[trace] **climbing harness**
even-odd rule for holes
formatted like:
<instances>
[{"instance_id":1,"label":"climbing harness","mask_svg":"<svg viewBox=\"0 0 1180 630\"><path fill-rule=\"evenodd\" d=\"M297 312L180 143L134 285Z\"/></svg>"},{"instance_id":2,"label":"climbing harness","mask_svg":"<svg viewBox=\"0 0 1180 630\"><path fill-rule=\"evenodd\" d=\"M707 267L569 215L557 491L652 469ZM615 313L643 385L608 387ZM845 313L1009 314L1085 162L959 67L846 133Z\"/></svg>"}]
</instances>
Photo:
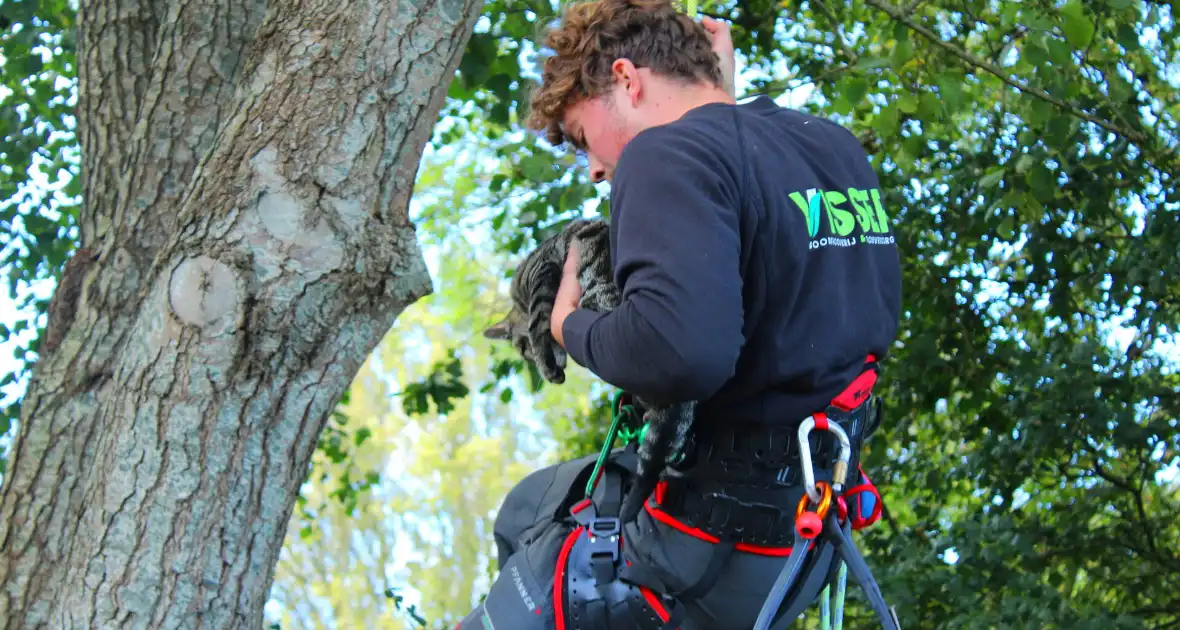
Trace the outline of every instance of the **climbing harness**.
<instances>
[{"instance_id":1,"label":"climbing harness","mask_svg":"<svg viewBox=\"0 0 1180 630\"><path fill-rule=\"evenodd\" d=\"M620 512L629 479L634 477L638 459L637 449L645 430L641 412L626 393L617 393L612 402L612 420L598 457L579 468L569 489L550 507L556 520L529 533L526 550L507 557L485 600L459 625L465 630L509 627L518 630L701 630L688 613L713 587L734 552L788 559L758 614L758 630L785 628L820 596L823 620L830 623L829 583L838 564L862 586L887 630L898 629L896 617L888 610L862 557L851 539L851 531L873 524L881 515L880 495L859 464L860 444L880 423L880 408L870 391L876 380L876 360L869 356L867 368L824 411L804 420L798 427L728 422L702 424L691 431L686 448L643 506L652 521L709 543L712 551L696 581L676 590L668 587L653 569L628 561ZM837 627L842 623L844 582L838 582L834 616Z\"/></svg>"},{"instance_id":2,"label":"climbing harness","mask_svg":"<svg viewBox=\"0 0 1180 630\"><path fill-rule=\"evenodd\" d=\"M862 586L886 630L900 630L896 616L885 604L872 575L851 538L851 531L870 525L881 516L880 495L854 457L862 440L880 422L879 410L870 429L869 408L876 370L867 370L825 411L806 418L791 436L773 432L747 439L765 447L741 452L737 433L707 435L701 451L732 469L733 478L741 478L746 468L732 466L735 461L755 461L767 468L779 470L778 486L801 491L793 512L793 527L776 526L781 510L747 495L736 499L723 492L694 492L664 480L644 507L654 519L715 544L713 557L696 583L675 592L622 559L622 524L618 517L624 467L612 461L612 449L621 437L626 458L647 427L624 391L613 397L613 420L586 484L583 497L569 511L578 526L569 536L558 561L554 598L558 611L557 630L615 630L626 627L647 630L691 630L685 618L686 602L706 594L714 585L726 561L734 551L782 556L789 547L789 558L759 614L756 630L783 627L785 613L820 596L824 630L831 624L830 573L809 559L828 553L839 566L834 610L836 628L842 627L844 598L848 572ZM817 462L828 468L827 461L832 459L830 481L816 479ZM850 488L847 484L850 470L855 470L863 481ZM726 479L717 467L704 469L706 477ZM828 435L833 440L819 440L813 453L813 432ZM782 603L789 595L792 606L783 611ZM604 490L596 501L593 496L601 484ZM676 510L682 517L674 517L667 511Z\"/></svg>"}]
</instances>

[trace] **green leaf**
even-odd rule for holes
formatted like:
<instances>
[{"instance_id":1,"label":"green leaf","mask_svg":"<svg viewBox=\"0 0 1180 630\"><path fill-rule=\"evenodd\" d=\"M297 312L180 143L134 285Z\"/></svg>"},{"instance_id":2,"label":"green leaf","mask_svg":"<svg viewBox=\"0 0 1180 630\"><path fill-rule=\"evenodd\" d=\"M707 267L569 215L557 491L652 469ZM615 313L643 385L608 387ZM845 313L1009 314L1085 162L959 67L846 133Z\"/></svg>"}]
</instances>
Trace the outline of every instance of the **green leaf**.
<instances>
[{"instance_id":1,"label":"green leaf","mask_svg":"<svg viewBox=\"0 0 1180 630\"><path fill-rule=\"evenodd\" d=\"M1025 46L1023 50L1025 59L1031 64L1035 66L1039 66L1048 62L1050 58L1049 53L1041 42L1037 41L1040 37L1029 41Z\"/></svg>"},{"instance_id":2,"label":"green leaf","mask_svg":"<svg viewBox=\"0 0 1180 630\"><path fill-rule=\"evenodd\" d=\"M918 97L918 106L917 115L925 122L930 122L935 120L941 115L943 108L943 102L934 94L930 92L921 92ZM915 137L915 140L919 139Z\"/></svg>"},{"instance_id":3,"label":"green leaf","mask_svg":"<svg viewBox=\"0 0 1180 630\"><path fill-rule=\"evenodd\" d=\"M881 136L890 136L895 133L899 125L899 118L897 105L892 105L884 107L873 122L873 127Z\"/></svg>"},{"instance_id":4,"label":"green leaf","mask_svg":"<svg viewBox=\"0 0 1180 630\"><path fill-rule=\"evenodd\" d=\"M554 179L556 175L552 160L547 156L539 154L529 154L521 158L519 166L523 175L528 179L534 182L541 183L545 183Z\"/></svg>"},{"instance_id":5,"label":"green leaf","mask_svg":"<svg viewBox=\"0 0 1180 630\"><path fill-rule=\"evenodd\" d=\"M862 77L850 77L844 84L844 96L853 105L859 104L863 100L867 93L869 88L869 84L868 80Z\"/></svg>"},{"instance_id":6,"label":"green leaf","mask_svg":"<svg viewBox=\"0 0 1180 630\"><path fill-rule=\"evenodd\" d=\"M1007 171L1002 167L998 167L990 170L982 177L980 179L979 183L981 187L986 189L995 187L1004 177Z\"/></svg>"},{"instance_id":7,"label":"green leaf","mask_svg":"<svg viewBox=\"0 0 1180 630\"><path fill-rule=\"evenodd\" d=\"M916 95L908 93L900 97L897 104L900 111L907 114L913 114L917 112L918 106L918 99Z\"/></svg>"},{"instance_id":8,"label":"green leaf","mask_svg":"<svg viewBox=\"0 0 1180 630\"><path fill-rule=\"evenodd\" d=\"M1054 38L1048 39L1047 46L1050 58L1053 64L1063 67L1072 65L1072 55L1074 51L1067 42Z\"/></svg>"},{"instance_id":9,"label":"green leaf","mask_svg":"<svg viewBox=\"0 0 1180 630\"><path fill-rule=\"evenodd\" d=\"M909 35L908 30L904 30L896 42L890 57L890 65L896 71L900 71L905 64L912 58L913 50Z\"/></svg>"},{"instance_id":10,"label":"green leaf","mask_svg":"<svg viewBox=\"0 0 1180 630\"><path fill-rule=\"evenodd\" d=\"M1026 174L1026 181L1036 196L1039 201L1046 202L1051 199L1056 195L1057 184L1053 173L1042 164L1038 164Z\"/></svg>"},{"instance_id":11,"label":"green leaf","mask_svg":"<svg viewBox=\"0 0 1180 630\"><path fill-rule=\"evenodd\" d=\"M1118 43L1130 52L1134 52L1140 48L1140 36L1132 24L1124 22L1118 24L1116 31Z\"/></svg>"},{"instance_id":12,"label":"green leaf","mask_svg":"<svg viewBox=\"0 0 1180 630\"><path fill-rule=\"evenodd\" d=\"M1060 9L1062 20L1062 29L1069 43L1077 48L1083 48L1089 45L1095 33L1094 23L1085 15L1082 0L1071 0Z\"/></svg>"},{"instance_id":13,"label":"green leaf","mask_svg":"<svg viewBox=\"0 0 1180 630\"><path fill-rule=\"evenodd\" d=\"M1002 239L1008 241L1012 240L1015 235L1015 219L1011 216L1005 216L1001 221L997 227L997 236Z\"/></svg>"},{"instance_id":14,"label":"green leaf","mask_svg":"<svg viewBox=\"0 0 1180 630\"><path fill-rule=\"evenodd\" d=\"M361 446L371 435L371 430L363 427L358 429L354 435L354 441L356 446Z\"/></svg>"},{"instance_id":15,"label":"green leaf","mask_svg":"<svg viewBox=\"0 0 1180 630\"><path fill-rule=\"evenodd\" d=\"M1029 95L1027 98L1029 102L1029 108L1028 119L1029 123L1039 126L1047 122L1054 116L1056 111L1054 105L1038 97Z\"/></svg>"},{"instance_id":16,"label":"green leaf","mask_svg":"<svg viewBox=\"0 0 1180 630\"><path fill-rule=\"evenodd\" d=\"M863 55L857 59L857 61L852 67L853 70L870 70L884 68L890 66L890 59L888 58L872 55Z\"/></svg>"},{"instance_id":17,"label":"green leaf","mask_svg":"<svg viewBox=\"0 0 1180 630\"><path fill-rule=\"evenodd\" d=\"M958 109L963 102L964 95L962 85L963 76L953 73L944 73L937 76L935 80L938 88L939 94L948 110L953 111Z\"/></svg>"}]
</instances>

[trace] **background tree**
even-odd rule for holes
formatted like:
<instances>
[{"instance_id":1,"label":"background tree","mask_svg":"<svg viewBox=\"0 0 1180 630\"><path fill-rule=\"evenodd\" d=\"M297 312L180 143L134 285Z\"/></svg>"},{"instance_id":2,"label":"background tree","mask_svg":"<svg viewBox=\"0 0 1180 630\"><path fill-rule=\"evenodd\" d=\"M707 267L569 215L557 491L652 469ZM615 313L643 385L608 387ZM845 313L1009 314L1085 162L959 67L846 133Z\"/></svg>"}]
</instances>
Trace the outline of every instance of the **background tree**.
<instances>
[{"instance_id":1,"label":"background tree","mask_svg":"<svg viewBox=\"0 0 1180 630\"><path fill-rule=\"evenodd\" d=\"M1177 310L1180 228L1176 183L1180 87L1174 1L1116 0L1011 3L988 0L747 0L704 3L703 11L733 21L745 95L763 92L842 122L863 138L880 176L904 258L905 306L901 334L881 387L889 408L887 423L871 444L865 465L886 494L887 518L864 537L879 579L907 626L947 628L1174 627L1180 623L1180 524ZM539 440L540 457L503 470L502 488L536 465L597 449L610 390L592 381L542 389L506 349L484 346L470 335L500 314L489 292L472 294L458 282L468 264L493 273L573 216L609 212L604 192L586 183L584 164L518 129L539 26L559 7L549 3L499 0L487 3L465 49L428 151L445 167L423 169L416 184L418 240L438 258L436 277L456 280L419 306L468 322L457 329L437 322L401 342L398 328L385 341L407 351L377 362L320 441L319 464L305 485L304 507L338 503L336 529L352 518L367 536L395 535L428 562L411 573L398 553L351 557L401 587L392 603L419 603L433 628L466 611L487 580L486 564L456 571L451 546L490 551L491 540L476 526L450 536L451 503L439 502L432 533L419 539L364 512L397 500L400 507L447 492L429 468L364 477L382 458L364 454L377 424L449 424L439 405L479 410L502 395L546 414L524 429L502 419L493 439ZM46 289L30 291L29 280L54 276L76 241L71 222L76 151L67 116L73 88L69 40L73 18L64 5L3 35L7 103L18 116L5 118L0 210L14 228L6 249L10 287L33 297L25 329L9 336L13 345L28 343L37 361ZM337 543L322 536L300 510L286 542L292 556ZM361 612L363 601L345 595L321 606L337 621ZM363 398L386 368L402 375L391 398ZM273 608L288 611L295 588L280 565ZM392 610L385 606L364 617L368 626L388 622ZM868 622L854 588L851 626ZM49 173L28 185L30 163ZM299 618L296 610L287 625L325 627ZM14 378L27 379L27 368L13 364ZM424 333L433 346L420 356ZM314 535L295 540L309 523ZM429 583L455 584L445 593Z\"/></svg>"}]
</instances>

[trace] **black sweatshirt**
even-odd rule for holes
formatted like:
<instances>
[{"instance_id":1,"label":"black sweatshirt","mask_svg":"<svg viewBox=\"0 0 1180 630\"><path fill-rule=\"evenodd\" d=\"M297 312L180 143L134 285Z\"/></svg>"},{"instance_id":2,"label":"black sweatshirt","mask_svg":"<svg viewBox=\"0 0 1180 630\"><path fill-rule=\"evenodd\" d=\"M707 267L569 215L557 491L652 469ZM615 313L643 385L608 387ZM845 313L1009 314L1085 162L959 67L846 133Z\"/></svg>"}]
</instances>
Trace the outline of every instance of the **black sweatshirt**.
<instances>
[{"instance_id":1,"label":"black sweatshirt","mask_svg":"<svg viewBox=\"0 0 1180 630\"><path fill-rule=\"evenodd\" d=\"M883 360L896 336L901 298L899 257L875 174L861 145L849 131L830 121L778 106L767 97L736 105L711 104L696 108L675 122L643 131L624 147L612 183L610 233L615 280L623 290L623 304L610 314L578 309L563 323L564 342L572 358L608 383L659 403L699 401L698 418L792 424L823 408L860 373L868 354Z\"/></svg>"}]
</instances>

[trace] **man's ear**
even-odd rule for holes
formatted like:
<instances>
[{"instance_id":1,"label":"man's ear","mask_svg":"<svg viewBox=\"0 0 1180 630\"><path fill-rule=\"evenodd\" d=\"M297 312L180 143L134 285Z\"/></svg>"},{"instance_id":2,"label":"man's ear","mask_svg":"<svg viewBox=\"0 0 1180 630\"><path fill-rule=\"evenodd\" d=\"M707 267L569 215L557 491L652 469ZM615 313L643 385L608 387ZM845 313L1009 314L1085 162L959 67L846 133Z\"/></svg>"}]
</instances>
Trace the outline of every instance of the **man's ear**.
<instances>
[{"instance_id":1,"label":"man's ear","mask_svg":"<svg viewBox=\"0 0 1180 630\"><path fill-rule=\"evenodd\" d=\"M612 74L614 79L622 88L624 93L633 106L637 105L642 92L642 84L638 69L629 59L623 58L615 60L612 65Z\"/></svg>"},{"instance_id":2,"label":"man's ear","mask_svg":"<svg viewBox=\"0 0 1180 630\"><path fill-rule=\"evenodd\" d=\"M505 318L485 330L483 334L485 338L496 340L505 340L510 338L510 329L507 318Z\"/></svg>"}]
</instances>

